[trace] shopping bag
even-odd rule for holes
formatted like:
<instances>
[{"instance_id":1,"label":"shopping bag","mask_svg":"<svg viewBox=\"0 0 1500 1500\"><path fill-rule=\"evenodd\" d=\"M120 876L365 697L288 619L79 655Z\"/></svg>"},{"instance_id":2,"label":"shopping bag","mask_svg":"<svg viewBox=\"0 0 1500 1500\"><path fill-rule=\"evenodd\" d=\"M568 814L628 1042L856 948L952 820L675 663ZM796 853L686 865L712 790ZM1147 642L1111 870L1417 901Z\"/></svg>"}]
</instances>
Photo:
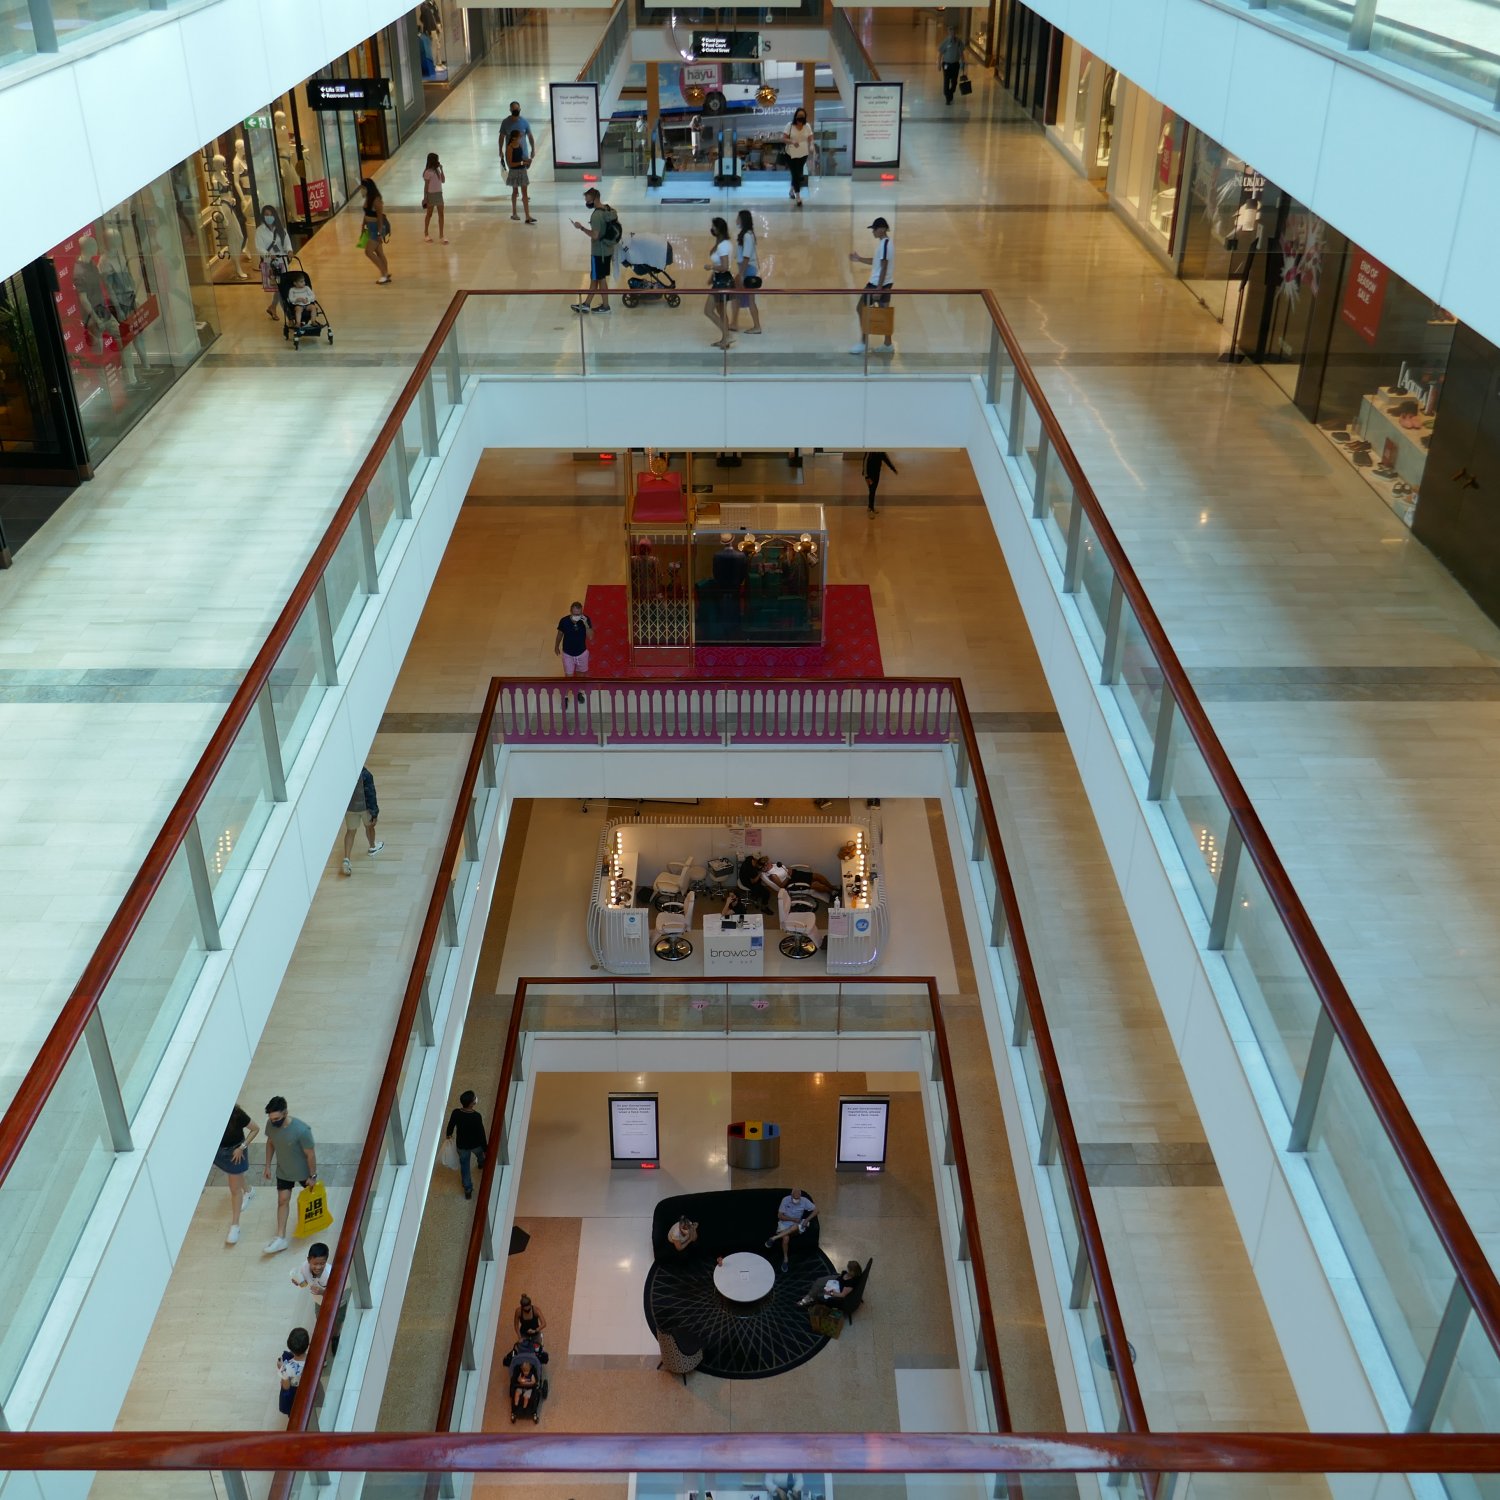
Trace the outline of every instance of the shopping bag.
<instances>
[{"instance_id":1,"label":"shopping bag","mask_svg":"<svg viewBox=\"0 0 1500 1500\"><path fill-rule=\"evenodd\" d=\"M320 1180L314 1180L310 1185L300 1189L297 1201L297 1220L294 1231L295 1237L304 1238L321 1232L332 1226L334 1219L329 1208L326 1189Z\"/></svg>"},{"instance_id":2,"label":"shopping bag","mask_svg":"<svg viewBox=\"0 0 1500 1500\"><path fill-rule=\"evenodd\" d=\"M361 232L356 243L358 249L363 250L367 247L370 239L370 233L367 226L362 228Z\"/></svg>"},{"instance_id":3,"label":"shopping bag","mask_svg":"<svg viewBox=\"0 0 1500 1500\"><path fill-rule=\"evenodd\" d=\"M845 1324L845 1318L840 1310L821 1304L814 1304L809 1310L809 1321L813 1331L827 1338L836 1339L840 1337Z\"/></svg>"},{"instance_id":4,"label":"shopping bag","mask_svg":"<svg viewBox=\"0 0 1500 1500\"><path fill-rule=\"evenodd\" d=\"M865 310L865 327L867 335L891 336L894 330L894 308L889 306L868 306Z\"/></svg>"},{"instance_id":5,"label":"shopping bag","mask_svg":"<svg viewBox=\"0 0 1500 1500\"><path fill-rule=\"evenodd\" d=\"M459 1170L460 1162L456 1143L452 1137L446 1137L439 1151L438 1160L439 1164L447 1169L455 1171Z\"/></svg>"},{"instance_id":6,"label":"shopping bag","mask_svg":"<svg viewBox=\"0 0 1500 1500\"><path fill-rule=\"evenodd\" d=\"M958 84L958 89L960 94L966 96L971 95L973 90L972 82L966 74L962 74L959 79Z\"/></svg>"}]
</instances>

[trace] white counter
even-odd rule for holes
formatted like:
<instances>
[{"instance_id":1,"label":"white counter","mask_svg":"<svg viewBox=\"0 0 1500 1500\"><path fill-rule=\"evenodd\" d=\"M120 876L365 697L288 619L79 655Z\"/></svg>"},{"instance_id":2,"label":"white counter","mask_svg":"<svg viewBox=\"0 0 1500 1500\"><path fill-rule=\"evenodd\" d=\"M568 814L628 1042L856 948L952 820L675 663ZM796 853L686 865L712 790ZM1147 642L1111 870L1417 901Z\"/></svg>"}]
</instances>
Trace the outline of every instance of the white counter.
<instances>
[{"instance_id":1,"label":"white counter","mask_svg":"<svg viewBox=\"0 0 1500 1500\"><path fill-rule=\"evenodd\" d=\"M764 919L759 915L748 915L741 918L738 926L725 927L723 917L717 913L703 918L703 971L706 976L762 975L764 971Z\"/></svg>"}]
</instances>

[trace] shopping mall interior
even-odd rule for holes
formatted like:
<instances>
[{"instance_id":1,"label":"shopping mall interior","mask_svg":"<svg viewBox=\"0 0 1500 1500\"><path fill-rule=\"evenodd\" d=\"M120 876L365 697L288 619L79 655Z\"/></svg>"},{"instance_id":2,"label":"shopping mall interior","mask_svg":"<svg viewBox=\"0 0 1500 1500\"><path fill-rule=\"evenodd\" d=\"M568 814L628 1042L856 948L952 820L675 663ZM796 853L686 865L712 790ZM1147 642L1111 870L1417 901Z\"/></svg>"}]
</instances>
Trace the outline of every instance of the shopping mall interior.
<instances>
[{"instance_id":1,"label":"shopping mall interior","mask_svg":"<svg viewBox=\"0 0 1500 1500\"><path fill-rule=\"evenodd\" d=\"M1485 267L1496 224L1480 185L1500 162L1500 31L1487 0L1163 0L1125 22L1100 0L939 9L503 9L340 0L301 20L264 0L0 0L0 185L39 208L0 227L0 1283L0 1497L502 1496L523 1500L804 1500L875 1496L1500 1496L1500 1131L1495 754L1500 740L1499 311ZM1387 120L1405 197L1376 211L1344 184L1364 127ZM43 181L13 126L52 99L74 188ZM152 82L161 116L112 141L99 104L125 75ZM622 231L601 308L595 191ZM812 117L806 181L787 154L798 109ZM514 99L533 157L502 163Z\"/></svg>"}]
</instances>

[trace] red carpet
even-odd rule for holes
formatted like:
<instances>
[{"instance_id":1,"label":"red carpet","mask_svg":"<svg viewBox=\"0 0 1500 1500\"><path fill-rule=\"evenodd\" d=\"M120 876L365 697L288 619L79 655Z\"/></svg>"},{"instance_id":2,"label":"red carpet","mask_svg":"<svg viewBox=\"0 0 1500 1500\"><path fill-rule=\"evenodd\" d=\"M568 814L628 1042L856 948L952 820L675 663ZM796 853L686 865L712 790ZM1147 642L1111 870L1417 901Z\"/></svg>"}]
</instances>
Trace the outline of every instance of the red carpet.
<instances>
[{"instance_id":1,"label":"red carpet","mask_svg":"<svg viewBox=\"0 0 1500 1500\"><path fill-rule=\"evenodd\" d=\"M590 653L590 675L595 678L695 677L702 678L800 678L829 679L881 677L883 672L873 607L867 585L828 585L825 594L825 643L821 646L705 646L697 649L695 670L631 667L626 626L627 587L620 585L589 585L584 606L596 630Z\"/></svg>"}]
</instances>

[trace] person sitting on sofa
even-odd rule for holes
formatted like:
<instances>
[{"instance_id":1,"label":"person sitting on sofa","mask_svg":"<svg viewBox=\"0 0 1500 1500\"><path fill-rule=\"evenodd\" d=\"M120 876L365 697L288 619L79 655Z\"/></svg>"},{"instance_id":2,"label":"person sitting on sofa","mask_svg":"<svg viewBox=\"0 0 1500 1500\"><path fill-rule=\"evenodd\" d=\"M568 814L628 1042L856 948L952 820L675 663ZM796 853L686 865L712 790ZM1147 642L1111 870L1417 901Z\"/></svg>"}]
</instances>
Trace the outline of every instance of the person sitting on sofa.
<instances>
[{"instance_id":1,"label":"person sitting on sofa","mask_svg":"<svg viewBox=\"0 0 1500 1500\"><path fill-rule=\"evenodd\" d=\"M857 1260L851 1260L837 1278L829 1277L816 1289L799 1299L799 1306L809 1306L816 1302L828 1307L836 1307L850 1295L862 1272L862 1268Z\"/></svg>"},{"instance_id":2,"label":"person sitting on sofa","mask_svg":"<svg viewBox=\"0 0 1500 1500\"><path fill-rule=\"evenodd\" d=\"M782 1272L787 1271L789 1264L789 1242L792 1236L804 1232L806 1227L819 1214L816 1206L810 1198L803 1193L800 1187L794 1187L790 1193L782 1198L777 1211L778 1219L776 1231L766 1242L766 1248L771 1248L779 1242L782 1256Z\"/></svg>"},{"instance_id":3,"label":"person sitting on sofa","mask_svg":"<svg viewBox=\"0 0 1500 1500\"><path fill-rule=\"evenodd\" d=\"M699 1224L684 1215L667 1231L667 1239L679 1253L687 1251L697 1240L699 1235Z\"/></svg>"}]
</instances>

